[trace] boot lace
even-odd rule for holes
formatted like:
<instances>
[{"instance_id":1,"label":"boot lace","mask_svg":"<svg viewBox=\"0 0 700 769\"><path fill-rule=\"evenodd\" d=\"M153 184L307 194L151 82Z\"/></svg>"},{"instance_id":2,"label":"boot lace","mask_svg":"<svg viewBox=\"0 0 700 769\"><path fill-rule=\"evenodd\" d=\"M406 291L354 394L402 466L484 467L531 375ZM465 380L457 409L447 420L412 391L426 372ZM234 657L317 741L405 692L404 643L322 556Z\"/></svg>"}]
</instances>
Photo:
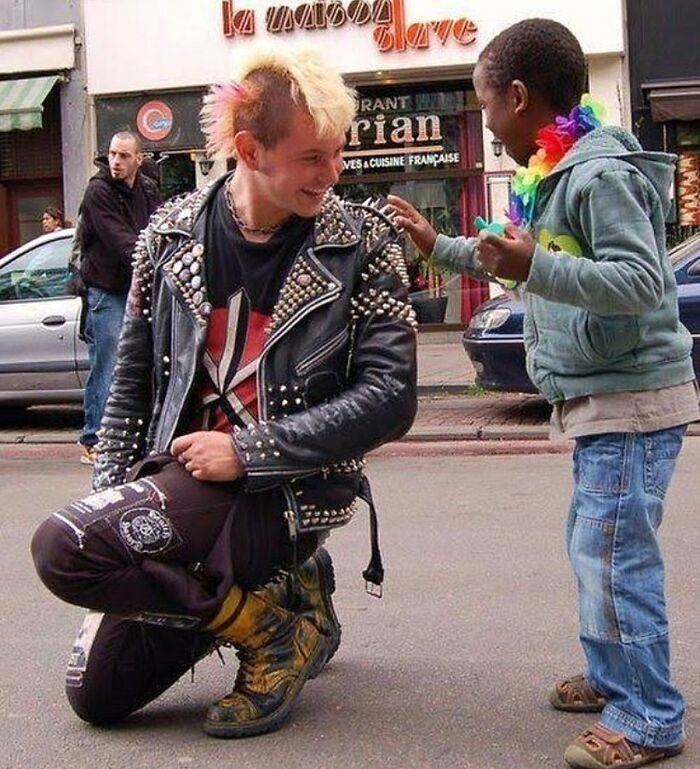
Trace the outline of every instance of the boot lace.
<instances>
[{"instance_id":1,"label":"boot lace","mask_svg":"<svg viewBox=\"0 0 700 769\"><path fill-rule=\"evenodd\" d=\"M254 679L256 667L256 654L255 650L243 649L239 649L236 654L239 661L239 666L234 685L234 690L241 687L250 688Z\"/></svg>"}]
</instances>

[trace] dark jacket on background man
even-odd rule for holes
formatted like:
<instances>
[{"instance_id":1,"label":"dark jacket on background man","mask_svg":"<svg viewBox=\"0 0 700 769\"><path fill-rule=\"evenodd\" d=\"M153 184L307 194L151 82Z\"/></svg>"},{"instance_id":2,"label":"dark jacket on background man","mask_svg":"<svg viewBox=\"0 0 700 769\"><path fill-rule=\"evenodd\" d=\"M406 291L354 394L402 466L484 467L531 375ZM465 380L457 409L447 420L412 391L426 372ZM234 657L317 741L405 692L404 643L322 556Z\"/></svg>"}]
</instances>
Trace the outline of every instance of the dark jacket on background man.
<instances>
[{"instance_id":1,"label":"dark jacket on background man","mask_svg":"<svg viewBox=\"0 0 700 769\"><path fill-rule=\"evenodd\" d=\"M131 279L131 259L138 234L147 224L150 217L162 202L156 183L139 171L132 189L121 181L113 179L108 167L98 162L99 170L89 181L80 209L81 219L81 274L85 285L99 288L110 293L127 295Z\"/></svg>"}]
</instances>

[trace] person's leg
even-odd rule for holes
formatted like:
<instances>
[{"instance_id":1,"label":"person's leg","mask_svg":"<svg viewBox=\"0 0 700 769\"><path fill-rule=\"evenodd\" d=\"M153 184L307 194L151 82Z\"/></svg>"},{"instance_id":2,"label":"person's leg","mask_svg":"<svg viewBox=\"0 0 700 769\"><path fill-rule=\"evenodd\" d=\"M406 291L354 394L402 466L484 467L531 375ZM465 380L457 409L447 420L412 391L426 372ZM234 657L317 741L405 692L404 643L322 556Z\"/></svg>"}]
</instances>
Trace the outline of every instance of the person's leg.
<instances>
[{"instance_id":1,"label":"person's leg","mask_svg":"<svg viewBox=\"0 0 700 769\"><path fill-rule=\"evenodd\" d=\"M200 659L214 648L213 637L196 630L155 625L96 612L88 612L74 643L66 674L66 696L75 713L84 720L97 725L104 725L121 720L159 696L184 674Z\"/></svg>"},{"instance_id":2,"label":"person's leg","mask_svg":"<svg viewBox=\"0 0 700 769\"><path fill-rule=\"evenodd\" d=\"M235 484L207 484L196 481L176 462L170 462L156 475L92 495L60 510L39 528L31 545L38 573L47 586L64 600L129 618L126 622L110 616L105 627L88 623L83 636L89 639L91 629L99 642L86 650L78 643L69 675L68 697L77 713L88 721L101 722L122 718L168 688L213 641L204 624L218 612L234 582L259 589L286 560L288 543L276 491L247 495ZM248 604L257 611L244 612L245 628L237 627L237 635L223 640L247 643L271 640L274 654L255 646L265 667L274 656L277 673L299 667L297 649L301 630L313 636L314 664L327 646L307 620L300 624L284 609L253 599ZM162 667L152 670L152 659L161 643L169 642L172 625L179 625L184 634L165 655ZM316 536L300 537L296 550L305 559L316 547ZM99 693L117 685L105 685L126 670L124 686L119 685L111 704ZM89 658L94 659L90 671L78 669ZM157 629L147 627L156 621L168 624ZM258 622L268 622L260 633Z\"/></svg>"},{"instance_id":3,"label":"person's leg","mask_svg":"<svg viewBox=\"0 0 700 769\"><path fill-rule=\"evenodd\" d=\"M126 297L109 293L94 287L89 287L86 299L88 306L86 326L85 330L90 364L90 372L85 386L84 403L85 422L79 443L87 447L93 447L98 441L97 434L105 407L116 359L117 349L126 302Z\"/></svg>"},{"instance_id":4,"label":"person's leg","mask_svg":"<svg viewBox=\"0 0 700 769\"><path fill-rule=\"evenodd\" d=\"M663 513L663 501L675 467L685 428L681 427L647 434L610 434L578 438L575 453L575 489L568 529L569 555L578 581L581 642L588 662L587 681L608 700L600 721L604 727L622 734L636 745L668 748L683 743L684 701L670 679L668 628L664 591L664 569L657 536Z\"/></svg>"},{"instance_id":5,"label":"person's leg","mask_svg":"<svg viewBox=\"0 0 700 769\"><path fill-rule=\"evenodd\" d=\"M37 572L46 586L63 600L98 611L128 616L152 613L189 616L196 626L215 613L218 605L217 580L206 578L193 565L205 560L214 548L224 528L235 498L242 493L238 485L197 482L177 461L170 461L155 475L102 491L70 504L53 514L37 529L32 542L32 552Z\"/></svg>"}]
</instances>

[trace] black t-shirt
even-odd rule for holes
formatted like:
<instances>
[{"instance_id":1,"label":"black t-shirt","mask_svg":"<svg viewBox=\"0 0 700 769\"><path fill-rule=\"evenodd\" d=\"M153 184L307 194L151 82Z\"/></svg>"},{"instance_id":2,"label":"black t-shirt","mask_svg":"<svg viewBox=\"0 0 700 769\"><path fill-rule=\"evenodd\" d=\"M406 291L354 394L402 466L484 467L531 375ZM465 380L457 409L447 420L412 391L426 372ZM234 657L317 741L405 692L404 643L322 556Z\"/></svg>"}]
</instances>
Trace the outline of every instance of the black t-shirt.
<instances>
[{"instance_id":1,"label":"black t-shirt","mask_svg":"<svg viewBox=\"0 0 700 769\"><path fill-rule=\"evenodd\" d=\"M212 306L203 365L199 378L198 405L195 428L230 431L233 425L245 426L257 420L257 362L263 348L272 313L285 278L297 254L311 233L315 219L293 216L264 243L253 243L245 239L231 216L222 187L213 200L208 213L206 247L206 275L209 299Z\"/></svg>"}]
</instances>

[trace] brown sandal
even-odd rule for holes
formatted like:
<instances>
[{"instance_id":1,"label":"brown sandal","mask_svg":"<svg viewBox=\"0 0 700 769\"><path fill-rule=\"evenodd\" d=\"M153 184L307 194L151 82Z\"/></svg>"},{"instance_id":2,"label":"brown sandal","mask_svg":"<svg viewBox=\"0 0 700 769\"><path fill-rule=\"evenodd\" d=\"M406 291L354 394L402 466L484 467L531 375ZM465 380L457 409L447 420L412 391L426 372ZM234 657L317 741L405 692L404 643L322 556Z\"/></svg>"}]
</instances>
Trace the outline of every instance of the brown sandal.
<instances>
[{"instance_id":1,"label":"brown sandal","mask_svg":"<svg viewBox=\"0 0 700 769\"><path fill-rule=\"evenodd\" d=\"M573 769L635 769L655 761L674 756L682 752L684 747L683 743L667 748L646 747L638 745L630 741L623 735L613 731L598 723L578 736L565 752L564 759Z\"/></svg>"},{"instance_id":2,"label":"brown sandal","mask_svg":"<svg viewBox=\"0 0 700 769\"><path fill-rule=\"evenodd\" d=\"M598 712L603 710L607 701L605 697L594 689L582 674L568 679L558 681L549 694L549 701L555 709L568 712Z\"/></svg>"}]
</instances>

